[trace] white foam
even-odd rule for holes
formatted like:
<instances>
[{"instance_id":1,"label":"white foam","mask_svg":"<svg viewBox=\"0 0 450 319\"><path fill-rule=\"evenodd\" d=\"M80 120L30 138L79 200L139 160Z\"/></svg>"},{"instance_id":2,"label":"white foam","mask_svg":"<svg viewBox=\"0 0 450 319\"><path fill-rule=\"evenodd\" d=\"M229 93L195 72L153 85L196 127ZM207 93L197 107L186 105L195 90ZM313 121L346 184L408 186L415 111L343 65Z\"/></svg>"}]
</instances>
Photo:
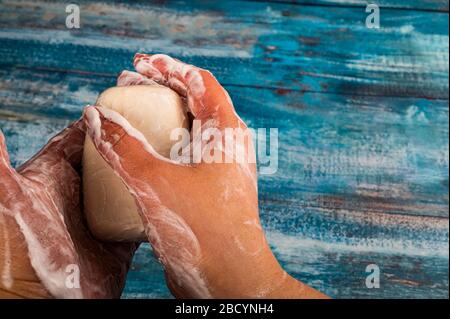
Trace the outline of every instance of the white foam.
<instances>
[{"instance_id":1,"label":"white foam","mask_svg":"<svg viewBox=\"0 0 450 319\"><path fill-rule=\"evenodd\" d=\"M31 264L42 281L45 286L53 296L60 298L83 298L83 294L81 289L68 289L65 286L65 282L67 275L63 270L52 262L50 256L46 253L46 249L42 246L40 241L36 238L34 233L31 229L25 222L20 214L15 214L15 219L21 230L21 231L25 238L27 243L29 254Z\"/></svg>"},{"instance_id":2,"label":"white foam","mask_svg":"<svg viewBox=\"0 0 450 319\"><path fill-rule=\"evenodd\" d=\"M117 86L121 87L121 86L142 85L153 85L157 84L156 82L146 77L139 73L130 71L124 70L119 76L117 80Z\"/></svg>"}]
</instances>

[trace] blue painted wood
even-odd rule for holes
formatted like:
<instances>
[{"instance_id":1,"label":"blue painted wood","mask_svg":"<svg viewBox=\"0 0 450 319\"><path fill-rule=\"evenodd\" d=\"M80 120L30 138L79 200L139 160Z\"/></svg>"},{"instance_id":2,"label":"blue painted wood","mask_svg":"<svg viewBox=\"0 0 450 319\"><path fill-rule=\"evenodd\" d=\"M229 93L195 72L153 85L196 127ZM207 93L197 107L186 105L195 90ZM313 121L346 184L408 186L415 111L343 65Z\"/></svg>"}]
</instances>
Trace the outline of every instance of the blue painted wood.
<instances>
[{"instance_id":1,"label":"blue painted wood","mask_svg":"<svg viewBox=\"0 0 450 319\"><path fill-rule=\"evenodd\" d=\"M365 25L366 13L359 8L330 8L244 2L235 3L231 10L226 1L214 4L201 2L197 7L181 2L172 1L163 7L156 5L123 6L81 4L83 28L69 31L65 28L65 3L56 4L40 2L26 6L4 5L0 14L0 61L5 64L60 69L75 69L79 71L112 74L118 69L130 67L130 56L137 51L164 52L213 71L222 83L255 87L278 88L307 92L389 96L411 96L448 99L448 13L389 10L382 14L382 30L368 29ZM283 12L289 9L292 14L285 16Z\"/></svg>"},{"instance_id":2,"label":"blue painted wood","mask_svg":"<svg viewBox=\"0 0 450 319\"><path fill-rule=\"evenodd\" d=\"M48 138L79 116L84 105L95 101L98 92L114 84L116 74L124 68L130 68L132 55L137 50L168 53L213 70L229 92L239 113L251 127L278 127L280 136L279 169L274 176L260 176L259 183L262 222L274 251L284 267L294 276L335 297L402 298L427 297L448 298L448 15L437 12L389 9L384 30L369 30L363 27L359 8L335 7L330 10L320 7L271 3L233 2L240 10L230 9L232 5L199 3L181 6L181 1L162 6L149 4L103 5L82 3L82 29L70 32L64 29L65 3L28 2L17 5L9 1L0 3L0 127L5 134L14 165L18 165L39 149ZM128 279L124 298L169 297L161 269L153 258L149 246L143 244L136 257ZM365 266L376 262L381 268L383 286L379 289L365 289Z\"/></svg>"},{"instance_id":3,"label":"blue painted wood","mask_svg":"<svg viewBox=\"0 0 450 319\"><path fill-rule=\"evenodd\" d=\"M288 3L294 5L312 5L335 6L341 6L353 7L351 6L364 7L364 8L369 4L377 4L381 9L388 8L405 9L424 10L449 12L449 0L419 0L415 1L393 0L322 0L270 0L273 2Z\"/></svg>"}]
</instances>

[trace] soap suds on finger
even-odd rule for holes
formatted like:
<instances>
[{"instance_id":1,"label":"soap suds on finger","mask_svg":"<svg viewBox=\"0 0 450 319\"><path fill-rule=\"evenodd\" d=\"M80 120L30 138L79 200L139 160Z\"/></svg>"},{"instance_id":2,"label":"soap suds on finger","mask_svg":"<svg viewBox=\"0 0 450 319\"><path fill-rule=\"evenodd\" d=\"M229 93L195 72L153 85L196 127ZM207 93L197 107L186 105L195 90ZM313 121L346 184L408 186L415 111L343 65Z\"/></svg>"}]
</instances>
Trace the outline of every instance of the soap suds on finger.
<instances>
[{"instance_id":1,"label":"soap suds on finger","mask_svg":"<svg viewBox=\"0 0 450 319\"><path fill-rule=\"evenodd\" d=\"M156 85L158 84L154 81L144 76L139 73L125 70L120 74L117 80L117 87L136 85Z\"/></svg>"}]
</instances>

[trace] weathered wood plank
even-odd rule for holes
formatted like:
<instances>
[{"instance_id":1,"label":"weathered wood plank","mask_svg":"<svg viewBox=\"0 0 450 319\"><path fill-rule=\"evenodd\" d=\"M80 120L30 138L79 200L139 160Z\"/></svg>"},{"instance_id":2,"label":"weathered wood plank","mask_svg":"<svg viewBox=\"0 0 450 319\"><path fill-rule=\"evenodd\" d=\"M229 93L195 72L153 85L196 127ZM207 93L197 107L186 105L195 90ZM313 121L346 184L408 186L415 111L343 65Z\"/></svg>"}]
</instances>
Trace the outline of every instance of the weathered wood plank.
<instances>
[{"instance_id":1,"label":"weathered wood plank","mask_svg":"<svg viewBox=\"0 0 450 319\"><path fill-rule=\"evenodd\" d=\"M377 4L381 8L390 8L416 10L425 10L449 12L449 0L377 0L370 0L372 1L364 0L271 0L269 1L261 1L264 2L276 2L293 4L302 5L313 5L336 6L344 6L351 7L356 6L361 7L365 7L369 4Z\"/></svg>"},{"instance_id":2,"label":"weathered wood plank","mask_svg":"<svg viewBox=\"0 0 450 319\"><path fill-rule=\"evenodd\" d=\"M82 29L69 31L65 27L65 3L22 2L6 1L1 3L0 18L0 60L3 64L78 70L113 74L124 68L129 68L132 55L137 51L167 53L212 70L223 84L270 88L274 87L305 92L316 92L369 95L410 96L429 98L448 99L448 14L399 10L390 10L382 14L382 26L381 30L367 29L364 24L366 13L358 8L333 8L326 10L320 7L241 2L233 4L233 9L225 2L187 6L173 1L163 6L149 5L81 5Z\"/></svg>"},{"instance_id":3,"label":"weathered wood plank","mask_svg":"<svg viewBox=\"0 0 450 319\"><path fill-rule=\"evenodd\" d=\"M274 182L263 181L260 185L262 222L267 231L269 241L282 265L290 274L323 291L333 297L344 298L448 298L448 219L399 216L391 216L358 209L356 203L353 210L349 211L328 205L316 206L314 200L308 201L307 191L301 196L288 190L284 197L278 198L276 193L271 194L268 190L277 188ZM17 156L27 151L31 155L43 144L45 139L66 125L63 119L37 118L33 121L5 121L0 118L0 126L6 133L13 161L17 161ZM148 246L144 245L138 252L128 277L127 284L124 294L124 298L166 298L170 296L166 287L162 270L150 253ZM364 284L366 266L375 262L382 270L381 289L367 289ZM296 171L290 171L291 176L295 176ZM278 194L283 193L278 188ZM430 207L424 207L425 212Z\"/></svg>"},{"instance_id":4,"label":"weathered wood plank","mask_svg":"<svg viewBox=\"0 0 450 319\"><path fill-rule=\"evenodd\" d=\"M288 272L295 277L302 280L334 297L343 298L425 298L448 298L448 260L439 256L421 255L413 256L402 254L385 254L359 248L353 250L337 245L323 245L319 242L301 240L296 236L291 236L276 232L268 231L269 241L277 257ZM128 277L123 298L166 298L171 297L165 284L163 271L152 254L149 246L145 243L139 250ZM378 264L381 268L381 289L369 289L365 288L366 266L374 263Z\"/></svg>"},{"instance_id":5,"label":"weathered wood plank","mask_svg":"<svg viewBox=\"0 0 450 319\"><path fill-rule=\"evenodd\" d=\"M26 160L51 136L80 115L82 106L93 102L100 91L114 84L114 75L122 69L131 67L130 59L135 51L165 52L212 70L229 91L240 114L251 127L278 127L280 143L278 172L274 175L261 175L259 182L262 221L274 250L284 267L295 276L335 297L403 298L426 297L448 298L448 14L390 9L382 14L383 30L368 30L362 25L366 15L361 8L343 7L330 0L331 8L243 2L197 3L171 2L162 6L146 4L81 4L83 29L70 32L64 28L64 3L1 1L0 10L0 127L5 133L14 166ZM148 246L144 245L138 254L130 272L124 297L169 297L161 269L151 257ZM382 268L382 289L366 289L364 283L366 265L377 263Z\"/></svg>"}]
</instances>

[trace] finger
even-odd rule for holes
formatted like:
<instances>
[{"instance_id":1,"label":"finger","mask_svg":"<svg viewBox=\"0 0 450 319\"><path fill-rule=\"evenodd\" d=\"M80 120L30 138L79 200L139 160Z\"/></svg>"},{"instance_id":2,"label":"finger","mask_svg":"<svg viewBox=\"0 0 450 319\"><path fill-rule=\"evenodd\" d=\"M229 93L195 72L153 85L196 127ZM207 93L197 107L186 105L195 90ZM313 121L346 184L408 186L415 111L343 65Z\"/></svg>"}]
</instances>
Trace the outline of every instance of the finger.
<instances>
[{"instance_id":1,"label":"finger","mask_svg":"<svg viewBox=\"0 0 450 319\"><path fill-rule=\"evenodd\" d=\"M16 172L10 163L10 160L6 145L6 141L4 136L1 130L0 131L0 187L4 187L16 176Z\"/></svg>"},{"instance_id":2,"label":"finger","mask_svg":"<svg viewBox=\"0 0 450 319\"><path fill-rule=\"evenodd\" d=\"M6 145L6 141L4 136L1 130L0 131L0 169L2 173L9 173L15 170L11 167L9 156Z\"/></svg>"},{"instance_id":3,"label":"finger","mask_svg":"<svg viewBox=\"0 0 450 319\"><path fill-rule=\"evenodd\" d=\"M168 86L187 99L189 109L195 118L204 122L211 120L215 121L215 126L220 128L227 127L238 127L244 125L235 112L232 102L227 92L210 72L191 65L187 64L163 54L151 55L141 54L137 53L134 59L134 65L137 71L154 81L164 85Z\"/></svg>"},{"instance_id":4,"label":"finger","mask_svg":"<svg viewBox=\"0 0 450 319\"><path fill-rule=\"evenodd\" d=\"M0 213L3 213L2 206L8 210L18 199L21 192L20 185L20 176L14 169L11 165L10 162L9 156L7 151L5 138L3 134L0 129L0 201Z\"/></svg>"},{"instance_id":5,"label":"finger","mask_svg":"<svg viewBox=\"0 0 450 319\"><path fill-rule=\"evenodd\" d=\"M167 171L170 171L173 167L181 165L168 159L157 153L154 149L147 141L142 133L131 126L128 121L116 112L102 107L87 106L84 111L84 119L87 129L87 133L93 142L97 150L100 154L111 167L122 179L125 183L131 187L140 181L151 178L154 173L163 174Z\"/></svg>"},{"instance_id":6,"label":"finger","mask_svg":"<svg viewBox=\"0 0 450 319\"><path fill-rule=\"evenodd\" d=\"M22 172L26 167L39 166L45 162L57 162L63 160L67 161L73 168L77 169L81 164L85 134L85 127L82 120L78 120L72 124L50 140L38 153L25 163L18 168L18 172Z\"/></svg>"}]
</instances>

